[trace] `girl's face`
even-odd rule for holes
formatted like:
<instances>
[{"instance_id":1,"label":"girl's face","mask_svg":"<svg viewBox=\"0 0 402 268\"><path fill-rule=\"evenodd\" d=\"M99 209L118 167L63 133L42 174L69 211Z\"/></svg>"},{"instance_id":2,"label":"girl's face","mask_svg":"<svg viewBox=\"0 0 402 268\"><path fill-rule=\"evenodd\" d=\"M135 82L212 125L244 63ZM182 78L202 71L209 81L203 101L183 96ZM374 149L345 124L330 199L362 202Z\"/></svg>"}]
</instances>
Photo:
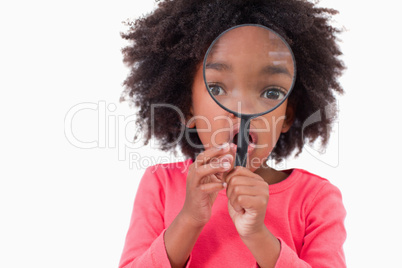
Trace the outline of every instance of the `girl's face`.
<instances>
[{"instance_id":1,"label":"girl's face","mask_svg":"<svg viewBox=\"0 0 402 268\"><path fill-rule=\"evenodd\" d=\"M203 71L202 64L199 65L192 87L192 105L191 112L193 117L187 123L189 127L196 127L198 135L205 149L218 146L228 142L231 146L231 154L235 157L236 151L237 136L241 119L226 111L216 104L210 95L205 85L203 77ZM252 171L258 169L266 160L276 143L281 133L285 132L289 129L291 124L285 123L285 115L287 111L287 101L286 101L273 111L269 113L251 120L250 125L250 129L248 154L246 167ZM226 40L220 40L216 49L214 48L213 57L216 59L222 58L228 50L225 46L225 42L230 43L230 47L237 49L242 48L245 44L244 40L250 41L265 37L261 35L261 31L255 31L248 29L233 32ZM238 55L227 63L232 66L235 66L235 61L251 62L247 58L241 59L242 55ZM238 77L250 77L250 75L245 75L245 70L251 70L247 67L236 74L234 70L233 76L239 81ZM212 76L219 77L219 70L212 70ZM291 117L291 109L288 109L288 117ZM290 70L294 66L285 66Z\"/></svg>"}]
</instances>

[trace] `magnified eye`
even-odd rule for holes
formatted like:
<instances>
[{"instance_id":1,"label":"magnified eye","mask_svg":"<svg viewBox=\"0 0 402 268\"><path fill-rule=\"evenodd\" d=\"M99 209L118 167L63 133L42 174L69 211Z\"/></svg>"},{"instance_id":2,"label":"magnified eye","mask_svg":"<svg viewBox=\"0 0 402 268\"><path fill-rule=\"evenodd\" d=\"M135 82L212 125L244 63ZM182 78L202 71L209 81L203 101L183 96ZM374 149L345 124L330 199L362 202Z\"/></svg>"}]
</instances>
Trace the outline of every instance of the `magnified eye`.
<instances>
[{"instance_id":1,"label":"magnified eye","mask_svg":"<svg viewBox=\"0 0 402 268\"><path fill-rule=\"evenodd\" d=\"M224 89L220 86L216 84L209 84L208 86L210 91L213 96L225 95L226 93Z\"/></svg>"},{"instance_id":2,"label":"magnified eye","mask_svg":"<svg viewBox=\"0 0 402 268\"><path fill-rule=\"evenodd\" d=\"M283 89L276 87L272 87L267 89L261 94L261 97L266 98L272 100L281 100L285 97L286 93Z\"/></svg>"}]
</instances>

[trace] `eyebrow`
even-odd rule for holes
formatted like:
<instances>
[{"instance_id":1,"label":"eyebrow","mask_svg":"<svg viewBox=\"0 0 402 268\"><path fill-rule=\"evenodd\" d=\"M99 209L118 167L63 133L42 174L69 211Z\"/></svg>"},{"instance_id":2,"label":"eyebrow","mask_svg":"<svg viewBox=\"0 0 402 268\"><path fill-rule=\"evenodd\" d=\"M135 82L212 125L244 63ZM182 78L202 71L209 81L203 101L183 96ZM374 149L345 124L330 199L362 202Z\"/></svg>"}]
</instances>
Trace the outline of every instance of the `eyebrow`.
<instances>
[{"instance_id":1,"label":"eyebrow","mask_svg":"<svg viewBox=\"0 0 402 268\"><path fill-rule=\"evenodd\" d=\"M261 73L264 74L268 74L272 75L277 74L284 74L290 77L292 77L291 73L289 71L286 67L282 66L277 66L269 65L262 68ZM213 63L207 63L206 65L206 69L213 69L219 71L232 71L232 66L225 63L215 62L211 62Z\"/></svg>"},{"instance_id":2,"label":"eyebrow","mask_svg":"<svg viewBox=\"0 0 402 268\"><path fill-rule=\"evenodd\" d=\"M292 76L287 68L283 66L274 66L270 65L265 67L264 67L261 72L264 74L284 74L290 77L292 77Z\"/></svg>"},{"instance_id":3,"label":"eyebrow","mask_svg":"<svg viewBox=\"0 0 402 268\"><path fill-rule=\"evenodd\" d=\"M225 64L225 63L214 62L212 63L207 63L206 65L206 69L213 69L219 71L232 71L232 66L230 65Z\"/></svg>"}]
</instances>

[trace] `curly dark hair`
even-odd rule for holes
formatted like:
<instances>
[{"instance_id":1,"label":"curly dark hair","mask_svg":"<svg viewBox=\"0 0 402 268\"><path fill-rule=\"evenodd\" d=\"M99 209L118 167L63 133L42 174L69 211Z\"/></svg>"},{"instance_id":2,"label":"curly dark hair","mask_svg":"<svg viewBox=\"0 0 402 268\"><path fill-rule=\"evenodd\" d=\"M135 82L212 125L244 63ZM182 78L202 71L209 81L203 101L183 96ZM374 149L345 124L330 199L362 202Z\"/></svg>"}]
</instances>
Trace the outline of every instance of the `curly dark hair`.
<instances>
[{"instance_id":1,"label":"curly dark hair","mask_svg":"<svg viewBox=\"0 0 402 268\"><path fill-rule=\"evenodd\" d=\"M139 19L127 23L129 27L126 33L121 33L122 38L130 41L130 45L122 49L124 61L131 70L124 83L125 89L120 100L132 101L137 107L137 124L145 133L145 145L153 137L159 141L163 151L174 150L178 145L184 155L193 159L203 149L195 148L190 143L201 145L198 135L193 132L189 134L191 142L184 138L179 139L184 128L177 111L167 107L155 109L151 116L151 104L171 104L181 110L185 116L190 116L191 98L191 88L196 71L212 41L223 31L240 24L259 24L271 28L283 37L290 45L295 57L298 71L294 88L289 98L289 105L293 106L295 114L293 125L288 132L282 133L270 157L278 162L291 155L294 150L298 156L306 142L311 143L320 138L324 148L327 144L336 112L303 129L303 124L309 116L318 111L324 112L325 107L335 107L335 93L343 94L343 90L337 79L345 68L340 56L341 52L337 43L337 36L340 30L330 25L330 18L338 11L331 9L318 7L313 3L301 0L167 0L160 3L153 12Z\"/></svg>"}]
</instances>

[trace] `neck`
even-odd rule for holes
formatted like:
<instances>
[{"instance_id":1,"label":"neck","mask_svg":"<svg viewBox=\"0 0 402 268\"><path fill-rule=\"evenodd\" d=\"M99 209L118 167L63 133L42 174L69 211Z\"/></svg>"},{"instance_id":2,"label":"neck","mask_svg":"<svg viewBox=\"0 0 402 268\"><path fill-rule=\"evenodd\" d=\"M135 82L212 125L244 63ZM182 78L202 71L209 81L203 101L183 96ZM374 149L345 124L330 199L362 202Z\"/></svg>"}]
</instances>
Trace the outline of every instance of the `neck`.
<instances>
[{"instance_id":1,"label":"neck","mask_svg":"<svg viewBox=\"0 0 402 268\"><path fill-rule=\"evenodd\" d=\"M281 181L285 180L288 176L285 172L279 171L272 168L266 165L262 165L262 166L253 172L259 175L270 185L281 182Z\"/></svg>"}]
</instances>

